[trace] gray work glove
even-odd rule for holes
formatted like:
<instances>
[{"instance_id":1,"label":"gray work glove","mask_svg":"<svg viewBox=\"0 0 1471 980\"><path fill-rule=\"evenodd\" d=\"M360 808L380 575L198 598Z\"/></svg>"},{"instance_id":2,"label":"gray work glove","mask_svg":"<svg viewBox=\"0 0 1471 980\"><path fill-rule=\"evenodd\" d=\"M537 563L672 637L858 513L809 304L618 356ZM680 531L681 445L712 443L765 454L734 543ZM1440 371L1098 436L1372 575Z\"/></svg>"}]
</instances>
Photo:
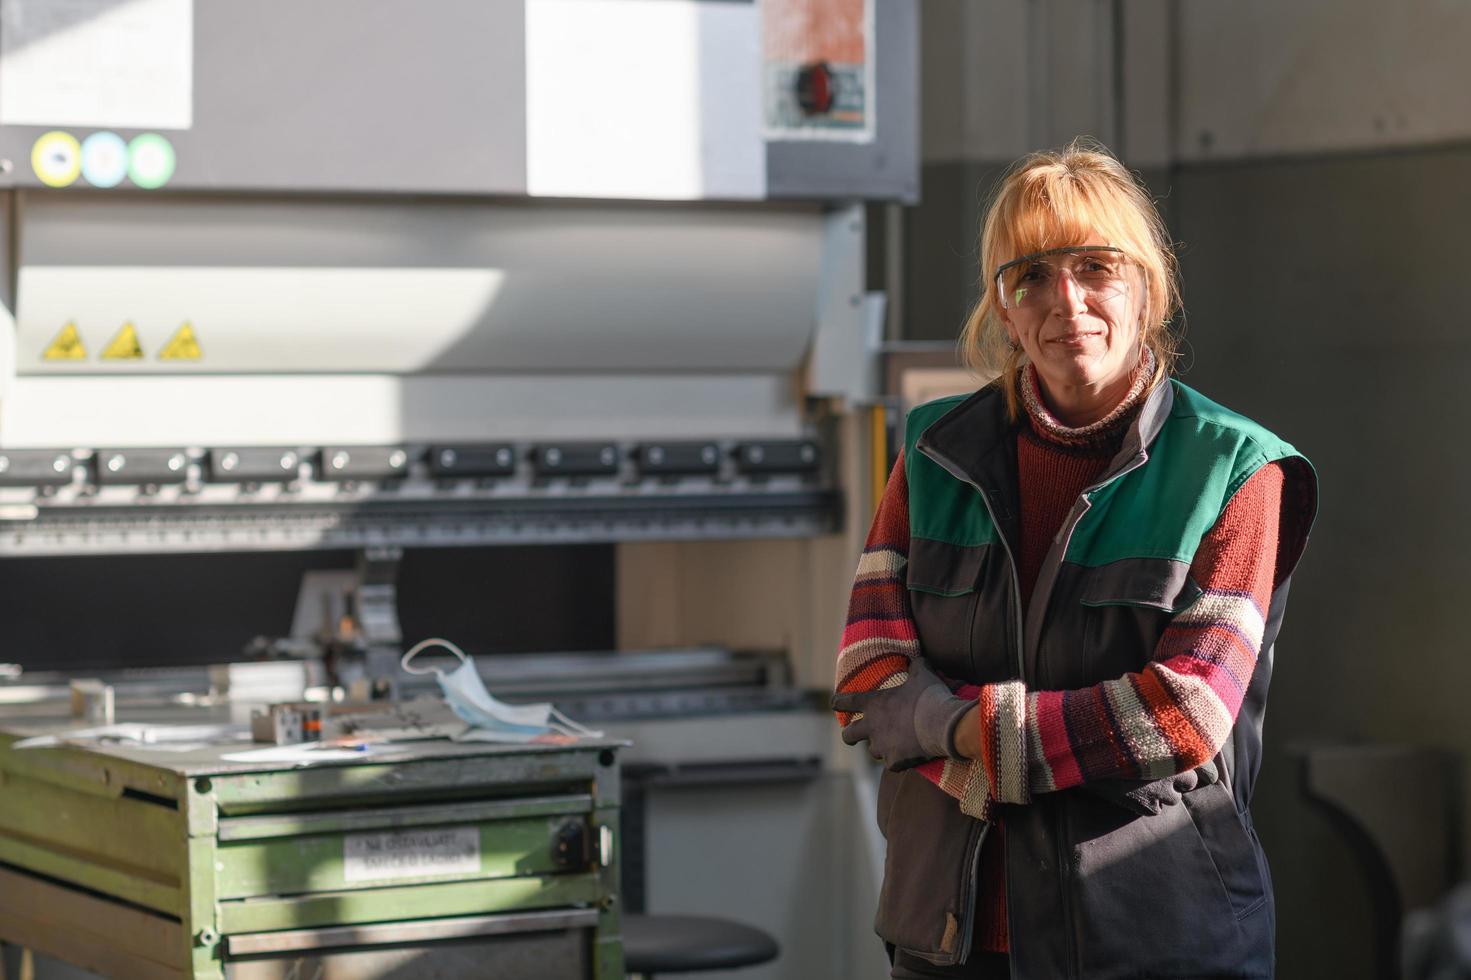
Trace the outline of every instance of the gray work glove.
<instances>
[{"instance_id":1,"label":"gray work glove","mask_svg":"<svg viewBox=\"0 0 1471 980\"><path fill-rule=\"evenodd\" d=\"M897 687L870 691L841 693L833 695L831 706L834 711L862 713L863 717L852 721L842 730L842 741L853 746L866 738L870 754L894 772L908 769L934 758L954 757L954 731L961 718L976 702L955 696L946 683L933 673L920 658L910 662L907 679Z\"/></svg>"},{"instance_id":2,"label":"gray work glove","mask_svg":"<svg viewBox=\"0 0 1471 980\"><path fill-rule=\"evenodd\" d=\"M1198 768L1152 781L1136 780L1102 780L1081 784L1084 790L1098 797L1139 815L1156 815L1165 807L1178 804L1185 793L1218 781L1218 772L1214 760L1208 760Z\"/></svg>"}]
</instances>

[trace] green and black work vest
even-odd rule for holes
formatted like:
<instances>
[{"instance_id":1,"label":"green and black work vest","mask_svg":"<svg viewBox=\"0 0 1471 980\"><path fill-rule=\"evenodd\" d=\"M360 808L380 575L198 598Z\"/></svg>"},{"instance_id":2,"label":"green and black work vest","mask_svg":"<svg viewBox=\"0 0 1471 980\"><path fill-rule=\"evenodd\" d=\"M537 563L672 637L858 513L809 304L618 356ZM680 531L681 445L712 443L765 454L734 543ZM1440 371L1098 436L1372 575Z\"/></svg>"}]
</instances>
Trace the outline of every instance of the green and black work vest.
<instances>
[{"instance_id":1,"label":"green and black work vest","mask_svg":"<svg viewBox=\"0 0 1471 980\"><path fill-rule=\"evenodd\" d=\"M1316 505L1316 480L1305 458L1265 429L1172 380L1153 388L1103 475L1073 503L1043 563L1027 608L1022 608L1017 571L1020 536L1016 435L1000 386L923 405L910 412L904 445L910 524L907 584L923 657L942 675L978 684L1022 678L1031 691L1088 687L1146 667L1173 615L1189 607L1203 592L1189 574L1195 551L1239 487L1263 466L1277 461L1286 474L1278 574L1260 654L1230 738L1215 759L1221 780L1185 794L1180 804L1143 817L1083 787L1034 795L1030 804L1003 807L1012 975L1018 980L1272 976L1273 911L1270 879L1248 810L1260 760L1262 715L1292 567L1301 553ZM953 800L916 772L883 773L878 818L889 845L875 928L885 940L939 965L962 962L971 948L979 851L987 826L961 813Z\"/></svg>"}]
</instances>

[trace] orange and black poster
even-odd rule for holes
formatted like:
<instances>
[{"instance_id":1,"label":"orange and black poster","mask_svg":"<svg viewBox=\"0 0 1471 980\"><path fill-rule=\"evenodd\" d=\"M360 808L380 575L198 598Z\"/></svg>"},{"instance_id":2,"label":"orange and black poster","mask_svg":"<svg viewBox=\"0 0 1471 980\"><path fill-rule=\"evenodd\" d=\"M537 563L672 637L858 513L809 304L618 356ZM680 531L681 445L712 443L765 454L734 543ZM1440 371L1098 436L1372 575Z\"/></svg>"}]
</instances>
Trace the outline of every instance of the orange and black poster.
<instances>
[{"instance_id":1,"label":"orange and black poster","mask_svg":"<svg viewBox=\"0 0 1471 980\"><path fill-rule=\"evenodd\" d=\"M767 139L831 139L867 141L873 138L872 0L761 0Z\"/></svg>"}]
</instances>

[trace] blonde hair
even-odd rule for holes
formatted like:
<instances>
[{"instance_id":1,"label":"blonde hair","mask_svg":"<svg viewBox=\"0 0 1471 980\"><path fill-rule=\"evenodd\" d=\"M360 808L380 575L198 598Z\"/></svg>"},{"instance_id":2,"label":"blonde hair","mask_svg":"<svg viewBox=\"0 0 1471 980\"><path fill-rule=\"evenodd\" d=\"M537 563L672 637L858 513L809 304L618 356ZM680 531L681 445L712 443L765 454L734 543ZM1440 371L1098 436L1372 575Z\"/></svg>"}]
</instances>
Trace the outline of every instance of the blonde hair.
<instances>
[{"instance_id":1,"label":"blonde hair","mask_svg":"<svg viewBox=\"0 0 1471 980\"><path fill-rule=\"evenodd\" d=\"M1142 319L1141 340L1154 354L1155 369L1147 387L1152 388L1166 378L1178 357L1177 340L1169 326L1180 305L1176 258L1164 224L1145 186L1104 147L1093 140L1076 139L1061 151L1034 152L1015 163L1002 178L992 196L980 238L980 299L970 314L958 339L964 360L982 376L999 374L1013 420L1020 412L1019 376L1025 360L1022 350L1011 346L999 314L994 280L997 267L1017 257L1053 248L1079 244L1109 244L1123 249L1143 270L1147 290Z\"/></svg>"}]
</instances>

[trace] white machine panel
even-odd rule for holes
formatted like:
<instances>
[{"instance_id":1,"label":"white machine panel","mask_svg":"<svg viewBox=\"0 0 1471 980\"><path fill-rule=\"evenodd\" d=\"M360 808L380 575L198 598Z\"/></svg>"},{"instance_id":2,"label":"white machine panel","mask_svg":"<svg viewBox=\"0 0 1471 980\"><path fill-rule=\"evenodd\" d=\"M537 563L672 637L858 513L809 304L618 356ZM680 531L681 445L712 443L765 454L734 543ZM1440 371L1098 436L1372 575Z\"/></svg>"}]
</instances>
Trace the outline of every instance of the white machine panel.
<instances>
[{"instance_id":1,"label":"white machine panel","mask_svg":"<svg viewBox=\"0 0 1471 980\"><path fill-rule=\"evenodd\" d=\"M266 372L309 369L340 371L419 371L430 367L470 333L493 306L506 276L500 269L328 268L191 268L28 266L20 271L18 292L22 298L17 354L28 373L71 373L98 369L119 373L189 370ZM85 358L46 357L58 337L71 325ZM193 346L169 347L187 323Z\"/></svg>"},{"instance_id":2,"label":"white machine panel","mask_svg":"<svg viewBox=\"0 0 1471 980\"><path fill-rule=\"evenodd\" d=\"M88 199L72 197L29 201L21 234L16 365L19 374L256 373L591 371L606 373L662 371L768 372L793 370L810 342L817 312L823 221L817 209L622 208L407 202L370 203ZM187 322L198 345L197 357L166 357L165 348ZM57 352L70 324L82 348Z\"/></svg>"},{"instance_id":3,"label":"white machine panel","mask_svg":"<svg viewBox=\"0 0 1471 980\"><path fill-rule=\"evenodd\" d=\"M533 196L656 199L760 199L766 196L766 151L762 130L761 30L760 5L753 3L709 3L702 0L526 0L527 186Z\"/></svg>"}]
</instances>

